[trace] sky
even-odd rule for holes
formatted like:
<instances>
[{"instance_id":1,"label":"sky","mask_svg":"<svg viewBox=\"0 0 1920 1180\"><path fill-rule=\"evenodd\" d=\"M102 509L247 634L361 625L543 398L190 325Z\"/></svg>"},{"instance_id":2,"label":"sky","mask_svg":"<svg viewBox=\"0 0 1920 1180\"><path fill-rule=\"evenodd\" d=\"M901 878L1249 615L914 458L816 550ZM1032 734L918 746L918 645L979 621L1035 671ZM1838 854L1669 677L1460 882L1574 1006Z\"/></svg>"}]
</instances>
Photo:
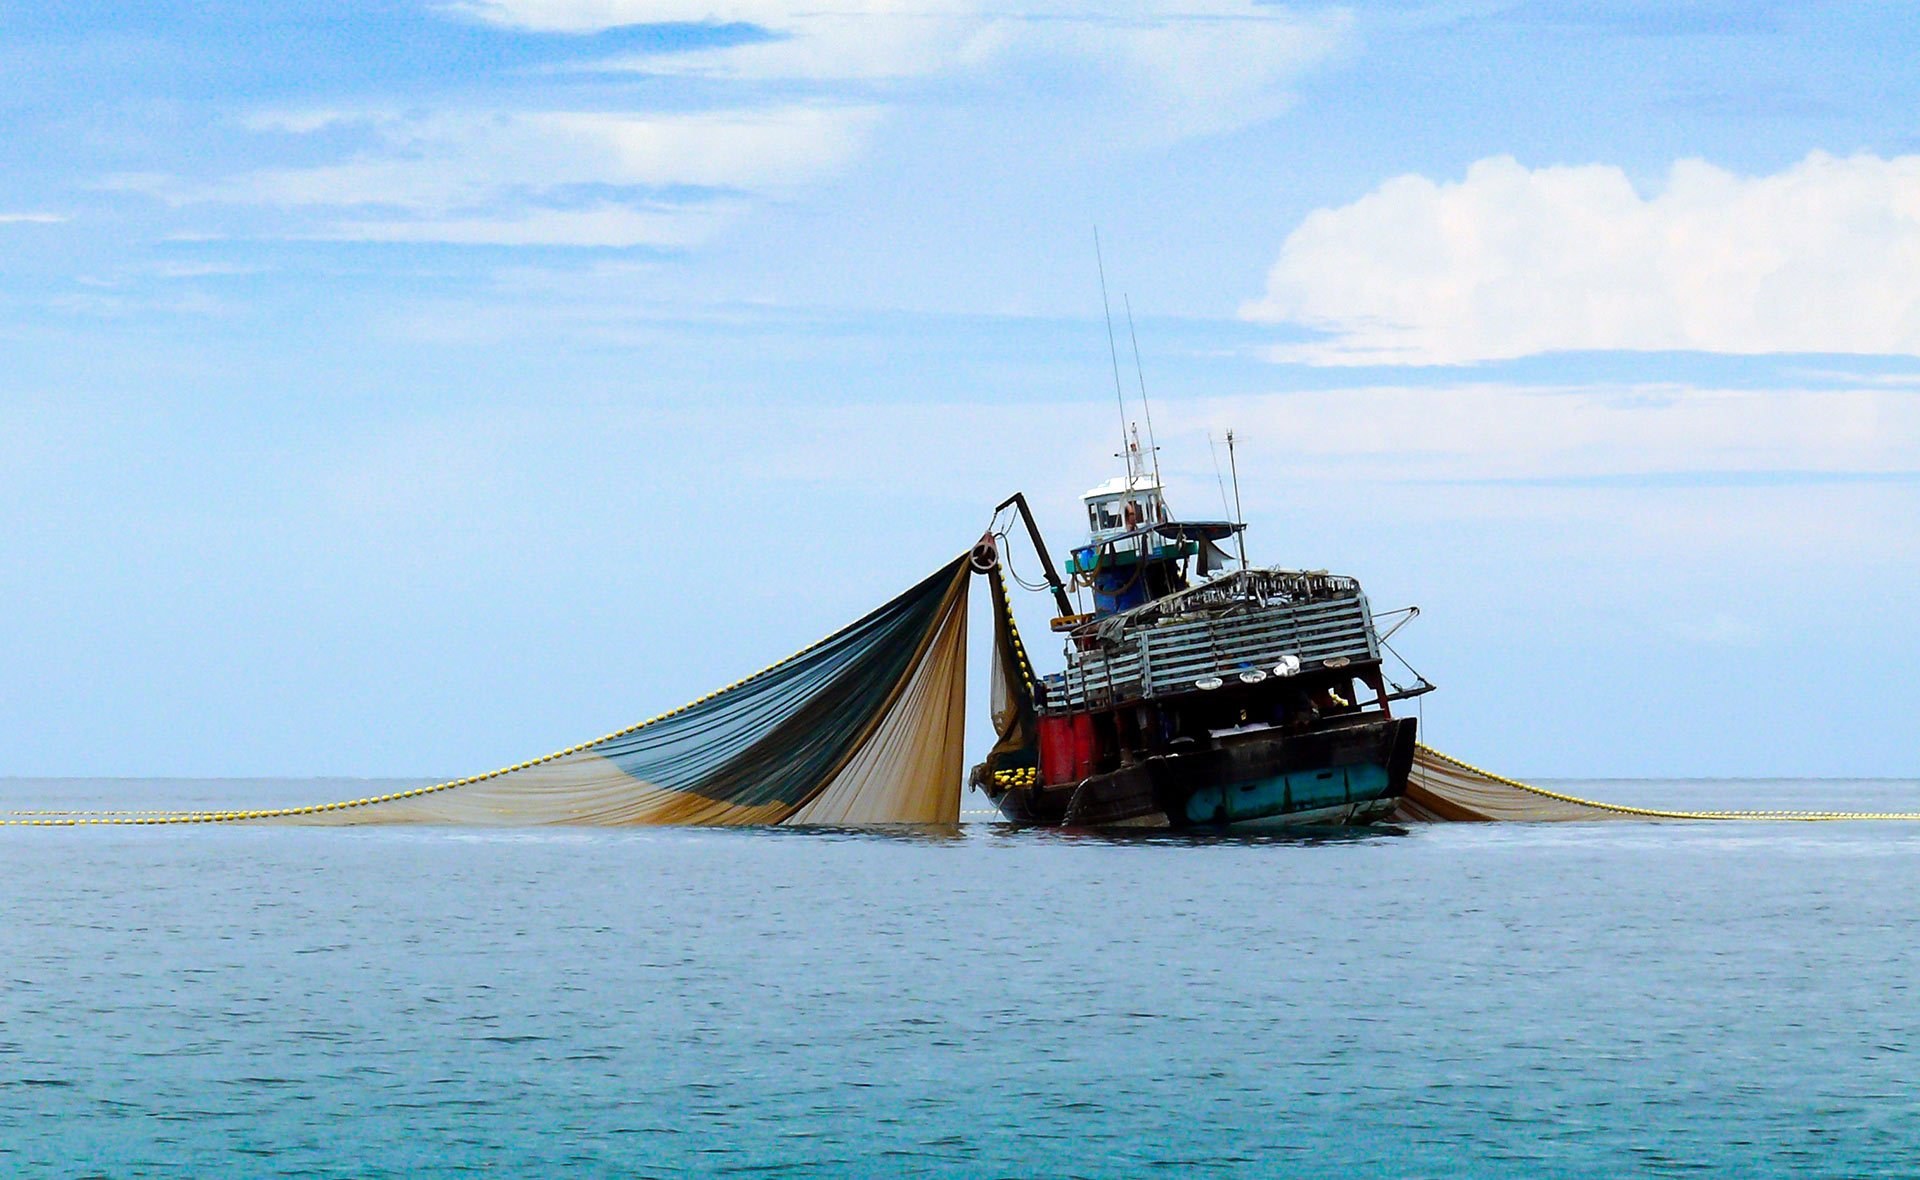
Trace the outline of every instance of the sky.
<instances>
[{"instance_id":1,"label":"sky","mask_svg":"<svg viewBox=\"0 0 1920 1180\"><path fill-rule=\"evenodd\" d=\"M1120 429L1094 233L1118 322L1128 421L1145 383L1173 507L1195 517L1222 512L1217 441L1231 428L1254 561L1357 575L1376 609L1422 607L1392 646L1440 689L1418 703L1428 741L1471 762L1521 776L1920 776L1913 715L1920 502L1920 32L1900 7L1851 3L1055 1L789 0L162 0L153 4L13 6L0 14L0 775L467 775L626 727L783 657L886 600L974 542L1005 495L1026 491L1056 554L1080 539L1077 494L1116 473ZM1042 670L1061 663L1040 594L1018 607Z\"/></svg>"}]
</instances>

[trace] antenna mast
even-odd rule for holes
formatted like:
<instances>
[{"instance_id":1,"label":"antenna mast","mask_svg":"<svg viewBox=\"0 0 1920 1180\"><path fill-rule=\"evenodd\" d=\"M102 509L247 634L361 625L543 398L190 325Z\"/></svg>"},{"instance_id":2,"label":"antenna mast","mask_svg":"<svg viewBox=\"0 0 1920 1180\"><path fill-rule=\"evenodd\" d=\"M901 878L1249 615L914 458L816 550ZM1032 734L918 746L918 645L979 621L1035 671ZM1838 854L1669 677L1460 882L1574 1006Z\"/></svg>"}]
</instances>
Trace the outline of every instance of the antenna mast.
<instances>
[{"instance_id":1,"label":"antenna mast","mask_svg":"<svg viewBox=\"0 0 1920 1180\"><path fill-rule=\"evenodd\" d=\"M1210 454L1216 474L1216 482L1221 498L1223 515L1229 515L1231 511L1228 504L1224 476L1219 469L1217 449L1217 443L1209 429L1208 436Z\"/></svg>"},{"instance_id":2,"label":"antenna mast","mask_svg":"<svg viewBox=\"0 0 1920 1180\"><path fill-rule=\"evenodd\" d=\"M1149 438L1149 447L1153 462L1153 472L1156 485L1162 484L1158 460L1158 449L1152 421L1150 405L1144 384L1144 378L1130 304L1130 299L1123 291L1123 301L1126 311L1129 332L1136 364L1136 373L1142 398ZM1161 493L1164 497L1164 486Z\"/></svg>"},{"instance_id":3,"label":"antenna mast","mask_svg":"<svg viewBox=\"0 0 1920 1180\"><path fill-rule=\"evenodd\" d=\"M1235 523L1240 527L1236 530L1240 558L1243 572L1248 568L1244 536L1244 527L1237 476L1237 463L1235 459L1235 438L1233 430L1229 428L1225 436L1229 451L1229 460L1233 486Z\"/></svg>"},{"instance_id":4,"label":"antenna mast","mask_svg":"<svg viewBox=\"0 0 1920 1180\"><path fill-rule=\"evenodd\" d=\"M1122 432L1122 450L1119 456L1126 460L1128 493L1132 491L1132 483L1135 473L1135 457L1128 441L1124 397L1117 362L1117 350L1104 271L1104 265L1097 225L1094 229L1097 263L1105 315Z\"/></svg>"}]
</instances>

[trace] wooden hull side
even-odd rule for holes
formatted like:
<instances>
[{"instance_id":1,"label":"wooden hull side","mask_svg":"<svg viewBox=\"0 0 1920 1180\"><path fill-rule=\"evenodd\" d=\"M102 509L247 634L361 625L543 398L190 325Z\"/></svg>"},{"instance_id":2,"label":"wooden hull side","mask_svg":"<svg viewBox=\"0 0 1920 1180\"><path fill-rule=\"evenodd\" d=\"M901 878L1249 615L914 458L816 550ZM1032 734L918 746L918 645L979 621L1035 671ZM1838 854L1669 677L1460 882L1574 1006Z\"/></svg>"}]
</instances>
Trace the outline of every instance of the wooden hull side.
<instances>
[{"instance_id":1,"label":"wooden hull side","mask_svg":"<svg viewBox=\"0 0 1920 1180\"><path fill-rule=\"evenodd\" d=\"M1285 735L1271 729L1222 735L1213 747L1192 752L1147 756L1129 765L1072 782L1012 788L992 800L1008 820L1022 825L1080 827L1162 827L1174 829L1254 831L1292 826L1365 824L1387 817L1406 793L1416 743L1415 720L1371 714L1349 717L1305 733Z\"/></svg>"}]
</instances>

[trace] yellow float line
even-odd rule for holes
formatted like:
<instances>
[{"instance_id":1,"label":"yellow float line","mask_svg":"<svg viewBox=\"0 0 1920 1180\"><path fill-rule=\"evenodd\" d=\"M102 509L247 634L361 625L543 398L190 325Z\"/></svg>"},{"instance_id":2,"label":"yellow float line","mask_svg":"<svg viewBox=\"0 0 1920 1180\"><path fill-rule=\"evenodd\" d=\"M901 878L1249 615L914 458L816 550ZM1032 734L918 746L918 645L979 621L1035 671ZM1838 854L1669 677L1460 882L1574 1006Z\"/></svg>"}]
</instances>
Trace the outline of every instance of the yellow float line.
<instances>
[{"instance_id":1,"label":"yellow float line","mask_svg":"<svg viewBox=\"0 0 1920 1180\"><path fill-rule=\"evenodd\" d=\"M1420 743L1418 748L1431 757L1495 782L1540 796L1609 812L1656 818L1691 820L1835 821L1840 820L1920 821L1920 813L1892 813L1746 810L1736 811L1673 811L1599 802L1540 788L1498 775Z\"/></svg>"},{"instance_id":2,"label":"yellow float line","mask_svg":"<svg viewBox=\"0 0 1920 1180\"><path fill-rule=\"evenodd\" d=\"M293 808L241 811L167 813L111 811L93 812L12 812L7 815L49 816L57 818L0 818L0 826L54 826L204 823L291 817L366 806L421 796L470 785L541 765L591 748L678 715L773 672L836 639L851 629L851 624L799 649L794 653L724 687L638 724L542 757L497 770L431 786L357 800Z\"/></svg>"}]
</instances>

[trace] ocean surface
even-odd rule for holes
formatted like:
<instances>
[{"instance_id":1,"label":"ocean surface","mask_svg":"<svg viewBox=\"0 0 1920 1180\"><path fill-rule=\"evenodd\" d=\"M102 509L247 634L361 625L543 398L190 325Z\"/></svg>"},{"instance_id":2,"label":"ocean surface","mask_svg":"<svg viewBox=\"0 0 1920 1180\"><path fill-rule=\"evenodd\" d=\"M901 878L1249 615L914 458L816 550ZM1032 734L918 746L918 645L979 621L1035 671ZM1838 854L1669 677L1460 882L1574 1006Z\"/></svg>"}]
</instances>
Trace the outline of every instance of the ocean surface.
<instances>
[{"instance_id":1,"label":"ocean surface","mask_svg":"<svg viewBox=\"0 0 1920 1180\"><path fill-rule=\"evenodd\" d=\"M1428 827L1257 841L1018 832L980 821L947 831L305 829L257 827L0 828L0 1176L1116 1176L1347 1177L1883 1176L1920 1174L1920 824L1643 823ZM0 780L0 808L270 805L356 797L408 783ZM1606 800L1671 806L1920 809L1920 783L1822 782L1554 783Z\"/></svg>"}]
</instances>

